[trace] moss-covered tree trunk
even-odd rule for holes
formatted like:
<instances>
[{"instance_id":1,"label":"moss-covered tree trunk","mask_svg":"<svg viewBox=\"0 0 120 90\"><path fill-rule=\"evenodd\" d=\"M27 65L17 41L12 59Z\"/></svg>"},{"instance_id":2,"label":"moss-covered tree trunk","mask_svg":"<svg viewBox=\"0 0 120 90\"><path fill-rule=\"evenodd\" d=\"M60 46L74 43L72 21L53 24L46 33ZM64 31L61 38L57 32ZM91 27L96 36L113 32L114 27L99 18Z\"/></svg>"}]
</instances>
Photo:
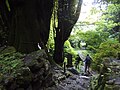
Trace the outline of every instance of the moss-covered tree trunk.
<instances>
[{"instance_id":1,"label":"moss-covered tree trunk","mask_svg":"<svg viewBox=\"0 0 120 90\"><path fill-rule=\"evenodd\" d=\"M38 42L42 48L44 47L47 42L49 35L50 25L50 21L52 12L53 4L53 0L8 0L10 8L9 17L10 15L10 22L9 20L10 25L9 30L9 45L10 45L14 46L17 50L21 52L28 53L33 51L38 50L38 46L37 48Z\"/></svg>"}]
</instances>

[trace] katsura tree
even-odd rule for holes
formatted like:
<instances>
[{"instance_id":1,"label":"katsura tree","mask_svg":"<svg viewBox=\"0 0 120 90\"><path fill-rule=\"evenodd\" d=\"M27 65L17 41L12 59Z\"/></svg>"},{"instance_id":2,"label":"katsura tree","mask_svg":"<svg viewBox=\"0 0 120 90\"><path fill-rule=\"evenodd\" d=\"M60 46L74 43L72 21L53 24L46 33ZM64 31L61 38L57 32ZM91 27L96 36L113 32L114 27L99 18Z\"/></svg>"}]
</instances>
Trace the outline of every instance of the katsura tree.
<instances>
[{"instance_id":1,"label":"katsura tree","mask_svg":"<svg viewBox=\"0 0 120 90\"><path fill-rule=\"evenodd\" d=\"M50 21L52 13L53 5L53 0L0 0L0 14L4 23L5 29L7 26L8 33L9 31L8 41L8 45L13 46L17 49L16 50L21 52L28 53L33 51L38 50L38 43L40 44L41 48L44 48L48 40L50 28Z\"/></svg>"},{"instance_id":2,"label":"katsura tree","mask_svg":"<svg viewBox=\"0 0 120 90\"><path fill-rule=\"evenodd\" d=\"M82 3L82 0L78 0L78 3L77 0L58 0L58 9L57 13L58 19L58 25L59 26L55 27L55 39L54 37L55 43L54 58L55 62L62 65L63 61L64 61L63 56L64 43L68 38L69 37L73 27L77 21L79 17L80 12Z\"/></svg>"}]
</instances>

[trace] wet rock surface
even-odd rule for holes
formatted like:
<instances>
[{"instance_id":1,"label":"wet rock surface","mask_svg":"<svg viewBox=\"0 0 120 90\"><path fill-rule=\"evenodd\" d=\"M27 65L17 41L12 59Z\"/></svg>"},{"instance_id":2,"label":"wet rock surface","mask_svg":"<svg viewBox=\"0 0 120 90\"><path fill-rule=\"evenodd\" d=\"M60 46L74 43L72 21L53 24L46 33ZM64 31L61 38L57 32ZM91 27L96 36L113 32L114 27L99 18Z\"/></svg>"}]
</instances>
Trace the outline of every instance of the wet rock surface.
<instances>
[{"instance_id":1,"label":"wet rock surface","mask_svg":"<svg viewBox=\"0 0 120 90\"><path fill-rule=\"evenodd\" d=\"M58 77L57 72L60 76L60 74L61 73L59 69L58 71L54 69L54 74L55 72L54 77L58 78L62 77L60 78L62 79L58 80L60 82L56 83L57 84L52 87L49 87L44 90L88 90L90 82L90 77L86 76L81 76L80 74L78 75L72 74L72 73L68 71L69 72L65 72L69 75L67 76L63 74L62 73L60 77L59 75Z\"/></svg>"},{"instance_id":2,"label":"wet rock surface","mask_svg":"<svg viewBox=\"0 0 120 90\"><path fill-rule=\"evenodd\" d=\"M92 90L99 90L97 89L104 90L120 90L120 69L119 71L120 67L120 60L114 59L110 60L112 59L107 58L105 62L104 63L103 67L101 67L101 69L100 74L94 74L91 79L90 88L91 86Z\"/></svg>"},{"instance_id":3,"label":"wet rock surface","mask_svg":"<svg viewBox=\"0 0 120 90\"><path fill-rule=\"evenodd\" d=\"M120 90L120 60L114 59L116 60L112 60L108 65L109 71L110 69L110 74L106 83L106 89L114 90L117 89L115 90Z\"/></svg>"}]
</instances>

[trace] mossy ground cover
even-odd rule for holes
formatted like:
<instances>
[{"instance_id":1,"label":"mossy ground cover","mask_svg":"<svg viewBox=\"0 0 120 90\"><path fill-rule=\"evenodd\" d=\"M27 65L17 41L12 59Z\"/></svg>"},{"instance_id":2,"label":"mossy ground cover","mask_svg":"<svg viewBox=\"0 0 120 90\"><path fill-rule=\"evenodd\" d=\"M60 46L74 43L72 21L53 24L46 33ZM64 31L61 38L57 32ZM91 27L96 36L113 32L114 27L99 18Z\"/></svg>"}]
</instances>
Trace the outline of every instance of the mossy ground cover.
<instances>
[{"instance_id":1,"label":"mossy ground cover","mask_svg":"<svg viewBox=\"0 0 120 90\"><path fill-rule=\"evenodd\" d=\"M1 85L3 85L9 81L11 80L9 79L12 79L16 77L19 73L18 72L23 66L24 68L24 62L23 64L22 60L24 56L24 55L18 52L17 53L13 47L7 47L7 48L0 52L0 88L4 87Z\"/></svg>"}]
</instances>

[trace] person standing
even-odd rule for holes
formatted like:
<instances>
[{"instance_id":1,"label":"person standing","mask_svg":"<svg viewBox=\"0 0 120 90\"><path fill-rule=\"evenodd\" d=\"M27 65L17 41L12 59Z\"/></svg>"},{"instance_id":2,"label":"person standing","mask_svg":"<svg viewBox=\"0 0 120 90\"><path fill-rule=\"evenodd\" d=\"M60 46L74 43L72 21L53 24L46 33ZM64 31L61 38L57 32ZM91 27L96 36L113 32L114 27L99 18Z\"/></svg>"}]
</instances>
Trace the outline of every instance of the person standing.
<instances>
[{"instance_id":1,"label":"person standing","mask_svg":"<svg viewBox=\"0 0 120 90\"><path fill-rule=\"evenodd\" d=\"M79 53L76 58L75 65L76 70L78 68L79 70L79 64L81 60L82 62L82 60L79 55Z\"/></svg>"},{"instance_id":2,"label":"person standing","mask_svg":"<svg viewBox=\"0 0 120 90\"><path fill-rule=\"evenodd\" d=\"M89 69L91 64L92 59L89 55L88 53L84 61L85 63L85 74L88 70L88 73L90 73Z\"/></svg>"}]
</instances>

